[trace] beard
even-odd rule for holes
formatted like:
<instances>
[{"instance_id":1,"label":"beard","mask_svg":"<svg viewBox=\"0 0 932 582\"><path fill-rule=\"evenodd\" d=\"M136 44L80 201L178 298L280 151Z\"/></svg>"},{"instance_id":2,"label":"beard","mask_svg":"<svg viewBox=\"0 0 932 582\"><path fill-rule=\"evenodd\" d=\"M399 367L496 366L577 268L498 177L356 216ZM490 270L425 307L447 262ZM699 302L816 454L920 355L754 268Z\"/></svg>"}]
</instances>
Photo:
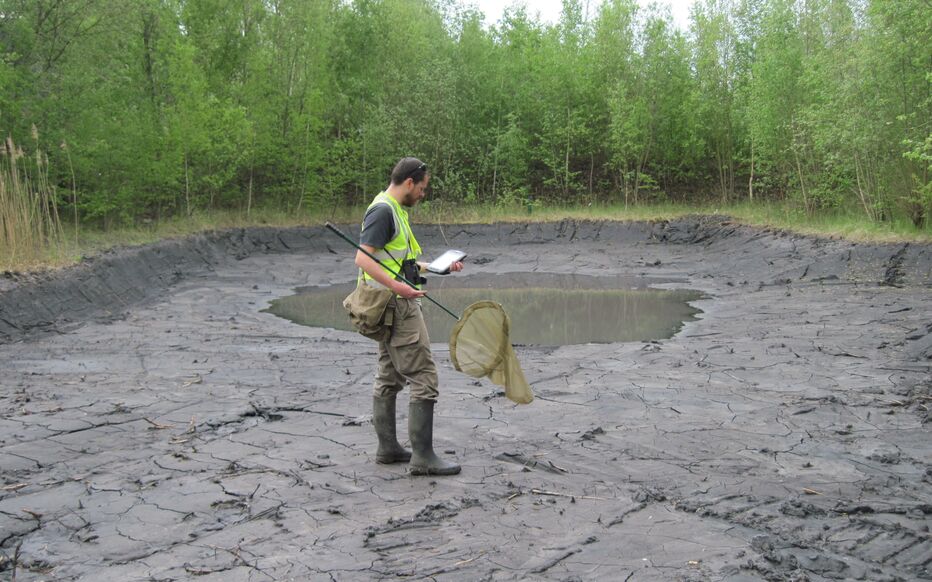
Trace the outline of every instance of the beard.
<instances>
[{"instance_id":1,"label":"beard","mask_svg":"<svg viewBox=\"0 0 932 582\"><path fill-rule=\"evenodd\" d=\"M400 202L404 206L409 208L415 206L419 199L417 195L414 191L405 194Z\"/></svg>"}]
</instances>

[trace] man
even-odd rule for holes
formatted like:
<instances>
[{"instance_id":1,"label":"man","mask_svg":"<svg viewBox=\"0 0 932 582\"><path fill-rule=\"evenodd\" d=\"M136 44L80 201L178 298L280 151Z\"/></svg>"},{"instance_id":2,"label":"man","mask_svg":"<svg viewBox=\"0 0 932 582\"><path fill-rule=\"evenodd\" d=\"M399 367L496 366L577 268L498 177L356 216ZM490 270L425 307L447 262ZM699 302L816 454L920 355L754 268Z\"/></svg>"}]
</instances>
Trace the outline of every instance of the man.
<instances>
[{"instance_id":1,"label":"man","mask_svg":"<svg viewBox=\"0 0 932 582\"><path fill-rule=\"evenodd\" d=\"M363 272L363 278L367 284L389 288L396 295L388 304L385 324L391 327L390 338L379 343L379 357L373 396L373 422L379 442L376 459L379 463L409 462L410 472L415 475L452 475L460 472L460 465L440 459L434 452L432 445L433 414L438 392L438 376L430 350L430 344L419 300L426 293L399 280L392 272L403 274L405 278L419 286L426 264L417 262L421 250L410 227L407 210L423 200L430 178L426 164L415 158L408 157L398 161L391 174L391 180L386 190L377 195L368 209L363 222L360 246L376 258L377 262L362 252L357 252L355 263ZM409 433L412 451L407 451L397 442L395 408L397 393L403 388L406 381L410 384ZM464 265L457 262L450 271L461 271Z\"/></svg>"}]
</instances>

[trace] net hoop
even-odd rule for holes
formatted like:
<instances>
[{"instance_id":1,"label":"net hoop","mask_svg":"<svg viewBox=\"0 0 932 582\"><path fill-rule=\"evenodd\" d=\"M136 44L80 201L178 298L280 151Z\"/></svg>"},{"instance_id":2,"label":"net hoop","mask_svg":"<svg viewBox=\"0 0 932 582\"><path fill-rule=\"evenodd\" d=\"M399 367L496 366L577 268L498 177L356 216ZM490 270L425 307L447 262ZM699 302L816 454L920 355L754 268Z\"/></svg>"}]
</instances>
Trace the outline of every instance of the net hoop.
<instances>
[{"instance_id":1,"label":"net hoop","mask_svg":"<svg viewBox=\"0 0 932 582\"><path fill-rule=\"evenodd\" d=\"M456 345L459 334L468 321L471 316L476 310L490 308L502 313L502 337L505 342L509 341L510 333L510 320L500 303L488 300L483 300L474 303L465 309L459 320L454 326L451 332L449 344L450 346L450 356L456 370L462 371L456 355ZM502 348L504 343L492 351L498 355L489 365L485 366L484 375L499 367L503 362L505 358L505 352Z\"/></svg>"}]
</instances>

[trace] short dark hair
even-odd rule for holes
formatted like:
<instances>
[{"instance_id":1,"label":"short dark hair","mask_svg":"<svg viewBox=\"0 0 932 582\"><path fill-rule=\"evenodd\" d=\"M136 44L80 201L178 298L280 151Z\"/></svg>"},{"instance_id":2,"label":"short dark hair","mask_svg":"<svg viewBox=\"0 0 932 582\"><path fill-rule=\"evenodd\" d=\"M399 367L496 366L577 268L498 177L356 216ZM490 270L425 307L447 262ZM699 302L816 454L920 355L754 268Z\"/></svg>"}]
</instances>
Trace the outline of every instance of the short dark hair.
<instances>
[{"instance_id":1,"label":"short dark hair","mask_svg":"<svg viewBox=\"0 0 932 582\"><path fill-rule=\"evenodd\" d=\"M428 173L427 164L418 159L413 157L404 157L394 167L391 174L391 182L395 185L400 185L409 178L413 179L414 183L420 183Z\"/></svg>"}]
</instances>

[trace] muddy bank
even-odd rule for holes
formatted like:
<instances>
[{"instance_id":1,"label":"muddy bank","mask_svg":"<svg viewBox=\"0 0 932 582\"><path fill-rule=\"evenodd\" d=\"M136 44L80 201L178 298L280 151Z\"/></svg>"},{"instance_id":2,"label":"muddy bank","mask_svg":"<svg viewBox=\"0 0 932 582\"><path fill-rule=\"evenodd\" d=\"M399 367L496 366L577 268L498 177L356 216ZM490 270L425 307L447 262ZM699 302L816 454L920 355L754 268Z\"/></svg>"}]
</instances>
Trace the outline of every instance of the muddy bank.
<instances>
[{"instance_id":1,"label":"muddy bank","mask_svg":"<svg viewBox=\"0 0 932 582\"><path fill-rule=\"evenodd\" d=\"M4 281L0 294L0 369L0 579L35 580L352 580L406 577L445 580L932 580L932 476L929 410L932 400L932 251L923 245L862 245L755 230L714 217L653 224L589 223L423 227L417 232L425 249L462 248L470 253L469 273L541 272L681 278L710 297L695 304L705 313L674 338L660 342L519 348L518 353L539 400L522 407L510 404L493 385L455 373L442 338L433 338L442 380L435 447L464 466L456 478L411 478L401 466L376 466L369 406L375 345L353 333L295 326L260 310L298 286L342 283L353 279L352 251L322 229L248 229L119 251L43 280Z\"/></svg>"},{"instance_id":2,"label":"muddy bank","mask_svg":"<svg viewBox=\"0 0 932 582\"><path fill-rule=\"evenodd\" d=\"M733 223L726 217L711 216L650 223L582 222L570 221L549 224L420 226L420 239L435 249L452 243L468 249L473 241L510 246L530 244L600 242L609 246L660 243L727 247L721 263L731 266L725 275L732 278L746 276L761 284L838 279L892 286L932 286L932 253L927 245L903 244L862 245L755 229ZM38 332L61 332L87 321L117 318L136 305L159 299L174 284L187 278L208 276L214 269L256 255L302 252L346 255L344 244L320 227L286 229L262 228L237 229L171 240L136 248L108 251L77 266L49 274L4 273L0 278L0 343L20 340ZM697 273L714 274L719 264L712 271L697 265ZM484 264L491 257L473 257L472 263ZM356 225L343 225L345 232L354 232ZM576 254L564 259L574 261ZM644 263L647 268L660 266Z\"/></svg>"},{"instance_id":3,"label":"muddy bank","mask_svg":"<svg viewBox=\"0 0 932 582\"><path fill-rule=\"evenodd\" d=\"M187 278L208 276L215 268L256 255L301 252L345 254L344 244L320 227L286 229L262 228L237 229L167 241L136 248L112 250L63 271L46 274L4 273L0 279L0 342L16 341L40 331L58 332L90 320L113 319L136 305L157 299L176 283ZM511 246L530 244L601 242L610 246L637 243L659 243L730 247L724 255L734 260L726 276L751 278L776 284L786 281L842 279L893 286L932 286L932 253L927 245L901 244L861 245L755 229L731 222L727 217L712 216L651 223L582 222L568 221L548 224L423 226L418 229L425 244L437 248L454 243L467 249L474 240ZM356 226L343 225L345 232L354 232ZM482 264L488 257L472 258Z\"/></svg>"}]
</instances>

